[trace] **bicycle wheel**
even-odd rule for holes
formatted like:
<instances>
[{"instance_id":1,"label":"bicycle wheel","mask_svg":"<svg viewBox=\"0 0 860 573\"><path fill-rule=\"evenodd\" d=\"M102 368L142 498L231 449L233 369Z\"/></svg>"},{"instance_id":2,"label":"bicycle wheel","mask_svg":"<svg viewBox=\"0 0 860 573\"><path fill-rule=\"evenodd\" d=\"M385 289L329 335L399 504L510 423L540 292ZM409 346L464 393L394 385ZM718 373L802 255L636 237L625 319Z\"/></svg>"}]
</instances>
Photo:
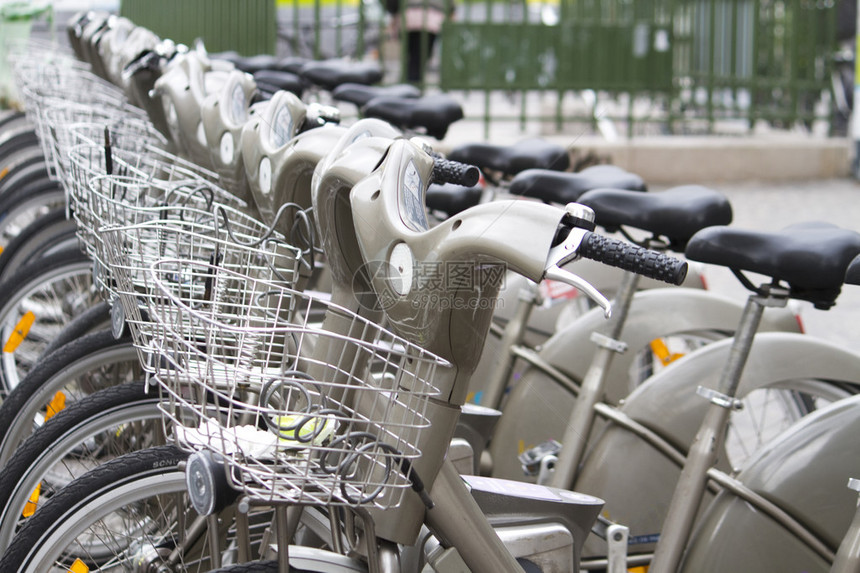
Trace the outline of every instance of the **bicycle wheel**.
<instances>
[{"instance_id":1,"label":"bicycle wheel","mask_svg":"<svg viewBox=\"0 0 860 573\"><path fill-rule=\"evenodd\" d=\"M6 130L8 126L20 121L26 121L26 115L22 112L9 109L0 112L0 130Z\"/></svg>"},{"instance_id":2,"label":"bicycle wheel","mask_svg":"<svg viewBox=\"0 0 860 573\"><path fill-rule=\"evenodd\" d=\"M10 192L24 182L30 181L32 177L43 178L48 177L47 163L39 148L25 148L0 158L0 197Z\"/></svg>"},{"instance_id":3,"label":"bicycle wheel","mask_svg":"<svg viewBox=\"0 0 860 573\"><path fill-rule=\"evenodd\" d=\"M60 208L66 206L66 194L54 181L45 180L11 193L0 202L0 246L4 247L32 222L55 208Z\"/></svg>"},{"instance_id":4,"label":"bicycle wheel","mask_svg":"<svg viewBox=\"0 0 860 573\"><path fill-rule=\"evenodd\" d=\"M803 417L834 402L858 393L858 388L828 381L814 380L794 380L755 390L742 398L743 408L732 411L729 426L726 433L725 448L727 459L732 468L741 468L752 455L766 443L787 429Z\"/></svg>"},{"instance_id":5,"label":"bicycle wheel","mask_svg":"<svg viewBox=\"0 0 860 573\"><path fill-rule=\"evenodd\" d=\"M7 548L15 533L29 516L68 483L109 460L134 451L165 444L157 392L146 392L146 385L142 380L99 391L76 402L62 411L37 430L19 447L0 473L0 554Z\"/></svg>"},{"instance_id":6,"label":"bicycle wheel","mask_svg":"<svg viewBox=\"0 0 860 573\"><path fill-rule=\"evenodd\" d=\"M95 304L100 299L93 286L92 263L80 250L76 248L62 251L27 264L0 284L0 343L3 351L0 360L0 394L7 395L33 366L48 344L70 320Z\"/></svg>"},{"instance_id":7,"label":"bicycle wheel","mask_svg":"<svg viewBox=\"0 0 860 573\"><path fill-rule=\"evenodd\" d=\"M67 219L65 208L59 208L51 211L35 220L14 237L5 247L0 254L0 282L30 261L66 248L77 247L76 224L74 220Z\"/></svg>"},{"instance_id":8,"label":"bicycle wheel","mask_svg":"<svg viewBox=\"0 0 860 573\"><path fill-rule=\"evenodd\" d=\"M9 459L20 444L30 436L34 430L43 423L49 408L53 411L102 389L143 378L137 353L129 336L118 340L107 330L88 335L61 348L41 360L38 365L7 398L0 407L0 464Z\"/></svg>"},{"instance_id":9,"label":"bicycle wheel","mask_svg":"<svg viewBox=\"0 0 860 573\"><path fill-rule=\"evenodd\" d=\"M740 397L742 407L732 411L730 421L726 431L725 455L732 468L740 468L751 455L774 437L810 413L833 402L857 393L858 389L850 385L818 380L789 380L776 385L760 388ZM705 345L726 337L729 333L709 332L687 333L654 340L650 346L639 353L631 371L632 390L646 379L677 359Z\"/></svg>"},{"instance_id":10,"label":"bicycle wheel","mask_svg":"<svg viewBox=\"0 0 860 573\"><path fill-rule=\"evenodd\" d=\"M365 573L368 569L364 564L342 556L320 550L290 546L290 560L296 562L295 566L291 564L289 573L305 573L318 572L333 573L337 572L348 573ZM209 573L278 573L278 562L273 560L263 560L225 566Z\"/></svg>"},{"instance_id":11,"label":"bicycle wheel","mask_svg":"<svg viewBox=\"0 0 860 573\"><path fill-rule=\"evenodd\" d=\"M278 565L277 561L256 561L252 562L232 565L213 570L209 573L278 573ZM291 568L291 571L296 571L295 569Z\"/></svg>"},{"instance_id":12,"label":"bicycle wheel","mask_svg":"<svg viewBox=\"0 0 860 573\"><path fill-rule=\"evenodd\" d=\"M166 559L173 551L178 562L171 570L201 572L211 570L208 539L200 518L191 507L185 493L185 475L180 465L188 456L173 446L165 446L131 453L108 462L71 483L48 502L25 524L0 561L0 570L38 573L99 570L124 571L156 571L159 564L168 565Z\"/></svg>"},{"instance_id":13,"label":"bicycle wheel","mask_svg":"<svg viewBox=\"0 0 860 573\"><path fill-rule=\"evenodd\" d=\"M43 351L42 357L46 357L51 353L72 342L89 334L113 328L110 314L111 312L111 304L103 301L95 304L72 319L46 347Z\"/></svg>"},{"instance_id":14,"label":"bicycle wheel","mask_svg":"<svg viewBox=\"0 0 860 573\"><path fill-rule=\"evenodd\" d=\"M37 136L32 127L22 126L20 128L7 130L0 134L0 157L4 157L28 147L39 148L39 141Z\"/></svg>"}]
</instances>

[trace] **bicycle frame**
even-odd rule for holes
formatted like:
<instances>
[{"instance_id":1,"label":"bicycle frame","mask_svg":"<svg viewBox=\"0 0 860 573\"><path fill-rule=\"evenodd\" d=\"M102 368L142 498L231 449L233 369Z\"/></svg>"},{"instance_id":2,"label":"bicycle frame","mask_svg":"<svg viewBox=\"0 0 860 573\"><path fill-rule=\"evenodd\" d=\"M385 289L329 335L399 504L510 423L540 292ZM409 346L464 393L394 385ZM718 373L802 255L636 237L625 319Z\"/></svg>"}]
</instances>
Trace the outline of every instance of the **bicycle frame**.
<instances>
[{"instance_id":1,"label":"bicycle frame","mask_svg":"<svg viewBox=\"0 0 860 573\"><path fill-rule=\"evenodd\" d=\"M229 72L222 86L216 91L207 95L203 101L200 112L205 138L209 148L211 164L219 175L221 185L241 200L253 206L252 199L242 160L240 138L249 117L248 109L256 89L252 76L237 70Z\"/></svg>"},{"instance_id":2,"label":"bicycle frame","mask_svg":"<svg viewBox=\"0 0 860 573\"><path fill-rule=\"evenodd\" d=\"M226 79L229 69L221 69L216 63L208 61L195 52L175 56L155 83L150 96L161 99L169 132L169 137L187 158L203 167L212 169L212 162L201 114L204 100L208 94L216 92Z\"/></svg>"},{"instance_id":3,"label":"bicycle frame","mask_svg":"<svg viewBox=\"0 0 860 573\"><path fill-rule=\"evenodd\" d=\"M610 328L600 309L593 309L550 338L537 352L516 348L512 351L525 363L515 375L519 380L510 391L491 446L495 477L524 480L519 454L551 437L561 437L569 423L581 382L586 377L597 347L591 339L594 332L607 336ZM634 293L621 338L629 350L613 357L609 366L604 369L605 382L604 401L615 406L632 392L630 374L638 349L646 348L653 339L672 334L713 331L723 334L734 332L743 308L735 300L697 289L677 289L655 289ZM769 309L762 321L762 331L798 332L800 328L793 314L783 309Z\"/></svg>"},{"instance_id":4,"label":"bicycle frame","mask_svg":"<svg viewBox=\"0 0 860 573\"><path fill-rule=\"evenodd\" d=\"M695 392L693 381L708 389L719 390L719 375L731 352L731 340L723 340L702 348L654 376L628 397L619 409L600 405L597 414L611 422L590 450L574 484L577 490L602 495L607 501L607 510L613 519L629 526L631 532L630 547L638 552L650 552L663 525L664 513L653 508L666 508L676 481L690 444L710 404ZM738 396L793 380L815 379L844 381L857 384L860 364L860 356L832 344L789 333L763 333L757 335L741 379ZM600 555L604 550L602 544L590 541L586 545L587 555ZM630 475L621 468L637 467L635 487L631 487ZM726 459L720 458L717 470L732 471Z\"/></svg>"}]
</instances>

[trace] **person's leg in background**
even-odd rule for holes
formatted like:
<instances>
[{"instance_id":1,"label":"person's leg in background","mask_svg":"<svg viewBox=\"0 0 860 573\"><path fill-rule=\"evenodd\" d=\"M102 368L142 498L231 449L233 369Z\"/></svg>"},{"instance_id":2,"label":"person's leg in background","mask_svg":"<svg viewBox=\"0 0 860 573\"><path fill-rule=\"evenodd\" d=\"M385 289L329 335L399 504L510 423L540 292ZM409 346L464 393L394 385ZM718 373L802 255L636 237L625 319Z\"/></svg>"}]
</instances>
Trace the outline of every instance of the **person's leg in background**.
<instances>
[{"instance_id":1,"label":"person's leg in background","mask_svg":"<svg viewBox=\"0 0 860 573\"><path fill-rule=\"evenodd\" d=\"M436 34L431 32L418 30L407 32L407 52L408 56L407 75L407 80L409 83L418 84L422 83L427 62L432 55L433 48L436 38ZM421 46L426 41L426 47Z\"/></svg>"}]
</instances>

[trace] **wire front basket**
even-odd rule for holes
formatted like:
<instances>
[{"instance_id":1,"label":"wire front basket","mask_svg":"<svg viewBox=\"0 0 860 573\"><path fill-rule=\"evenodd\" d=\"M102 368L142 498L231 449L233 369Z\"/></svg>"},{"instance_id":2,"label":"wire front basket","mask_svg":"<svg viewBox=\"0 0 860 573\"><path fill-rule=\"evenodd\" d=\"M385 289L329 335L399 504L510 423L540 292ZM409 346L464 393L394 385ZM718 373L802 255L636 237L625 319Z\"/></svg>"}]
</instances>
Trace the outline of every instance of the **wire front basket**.
<instances>
[{"instance_id":1,"label":"wire front basket","mask_svg":"<svg viewBox=\"0 0 860 573\"><path fill-rule=\"evenodd\" d=\"M149 147L166 148L167 140L154 128L144 112L129 105L119 108L67 103L63 105L49 105L43 113L48 128L47 132L49 139L47 146L51 152L48 156L58 179L64 186L68 186L70 165L69 153L74 146L84 143L104 146L106 134L113 149L122 149L130 152L149 153Z\"/></svg>"},{"instance_id":2,"label":"wire front basket","mask_svg":"<svg viewBox=\"0 0 860 573\"><path fill-rule=\"evenodd\" d=\"M186 450L209 450L227 462L232 486L258 501L327 505L374 505L381 508L398 506L411 482L410 461L421 455L415 444L429 425L425 412L429 398L437 393L432 383L437 368L448 366L444 361L342 307L270 282L230 271L213 264L167 258L152 265L151 273L161 295L151 298L148 311L163 328L156 377L164 393L163 414L175 441Z\"/></svg>"},{"instance_id":3,"label":"wire front basket","mask_svg":"<svg viewBox=\"0 0 860 573\"><path fill-rule=\"evenodd\" d=\"M65 57L41 54L37 54L31 57L17 56L13 63L18 91L21 95L28 118L33 122L45 157L51 159L53 151L52 123L45 117L48 109L70 105L85 105L112 113L128 113L129 103L120 89L83 68L80 63ZM56 176L55 161L48 164L52 176Z\"/></svg>"},{"instance_id":4,"label":"wire front basket","mask_svg":"<svg viewBox=\"0 0 860 573\"><path fill-rule=\"evenodd\" d=\"M104 258L110 271L110 288L118 297L123 309L123 317L129 326L144 368L151 371L155 326L147 311L148 299L159 291L153 283L149 269L157 260L169 257L205 263L217 261L220 267L273 281L285 286L297 286L300 251L288 244L284 238L255 219L226 206L211 206L204 196L188 195L183 198L184 188L176 188L173 205L133 209L127 225L100 228L99 234L103 240ZM109 178L119 187L128 181L114 176ZM120 203L106 208L122 208ZM168 204L171 198L167 191Z\"/></svg>"},{"instance_id":5,"label":"wire front basket","mask_svg":"<svg viewBox=\"0 0 860 573\"><path fill-rule=\"evenodd\" d=\"M93 143L81 143L69 152L70 165L68 187L69 199L78 227L78 236L87 253L103 266L105 262L100 231L102 227L128 225L138 222L146 216L135 212L172 204L211 208L215 202L241 209L247 205L211 182L212 173L187 163L157 148L147 148L147 154L112 148L108 154L104 145Z\"/></svg>"}]
</instances>

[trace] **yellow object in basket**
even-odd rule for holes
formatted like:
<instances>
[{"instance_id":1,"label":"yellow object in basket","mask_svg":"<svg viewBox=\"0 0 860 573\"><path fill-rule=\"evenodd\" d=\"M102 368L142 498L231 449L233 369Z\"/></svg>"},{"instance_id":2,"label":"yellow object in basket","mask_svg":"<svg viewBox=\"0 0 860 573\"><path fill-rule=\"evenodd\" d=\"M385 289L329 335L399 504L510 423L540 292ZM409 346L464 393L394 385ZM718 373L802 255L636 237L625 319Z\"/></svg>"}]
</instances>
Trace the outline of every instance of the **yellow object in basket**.
<instances>
[{"instance_id":1,"label":"yellow object in basket","mask_svg":"<svg viewBox=\"0 0 860 573\"><path fill-rule=\"evenodd\" d=\"M324 416L302 415L285 415L274 418L273 422L279 436L279 440L282 445L293 445L297 447L306 447L310 445L322 445L334 434L337 424L333 416L329 415Z\"/></svg>"}]
</instances>

